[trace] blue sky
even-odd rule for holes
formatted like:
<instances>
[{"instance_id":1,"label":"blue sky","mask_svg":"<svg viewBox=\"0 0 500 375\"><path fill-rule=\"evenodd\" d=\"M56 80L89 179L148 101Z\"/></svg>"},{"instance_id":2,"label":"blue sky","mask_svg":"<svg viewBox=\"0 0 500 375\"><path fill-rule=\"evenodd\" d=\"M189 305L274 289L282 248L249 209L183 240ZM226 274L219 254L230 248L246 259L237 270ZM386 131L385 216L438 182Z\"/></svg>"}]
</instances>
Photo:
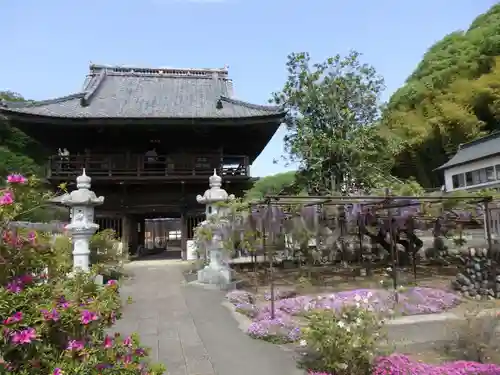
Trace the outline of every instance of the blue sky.
<instances>
[{"instance_id":1,"label":"blue sky","mask_svg":"<svg viewBox=\"0 0 500 375\"><path fill-rule=\"evenodd\" d=\"M458 29L466 29L472 20L497 2L492 0L423 0L419 1L319 0L300 1L296 0L140 0L91 0L79 1L45 0L3 0L0 10L1 49L4 56L0 61L0 90L13 90L30 99L47 99L78 91L82 84L90 63L135 65L151 67L221 67L228 64L238 98L260 104L266 103L272 92L280 89L286 78L285 64L287 53L307 50L316 61L338 53L346 54L351 48L363 53L363 60L373 65L386 80L386 98L403 83L429 47L446 34ZM272 163L282 155L284 130L280 129L251 168L253 176L263 176L294 168Z\"/></svg>"}]
</instances>

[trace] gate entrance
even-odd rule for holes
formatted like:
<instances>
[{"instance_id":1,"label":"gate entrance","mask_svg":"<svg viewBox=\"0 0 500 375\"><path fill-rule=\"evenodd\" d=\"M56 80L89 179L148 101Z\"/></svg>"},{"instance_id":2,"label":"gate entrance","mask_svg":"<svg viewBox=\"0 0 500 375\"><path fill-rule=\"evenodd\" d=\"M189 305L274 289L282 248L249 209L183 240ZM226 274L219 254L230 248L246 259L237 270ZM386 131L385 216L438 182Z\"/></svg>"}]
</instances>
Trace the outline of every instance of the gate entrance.
<instances>
[{"instance_id":1,"label":"gate entrance","mask_svg":"<svg viewBox=\"0 0 500 375\"><path fill-rule=\"evenodd\" d=\"M166 258L177 259L182 258L182 223L180 218L170 218L162 218L144 219L144 244L143 244L145 253L164 254Z\"/></svg>"}]
</instances>

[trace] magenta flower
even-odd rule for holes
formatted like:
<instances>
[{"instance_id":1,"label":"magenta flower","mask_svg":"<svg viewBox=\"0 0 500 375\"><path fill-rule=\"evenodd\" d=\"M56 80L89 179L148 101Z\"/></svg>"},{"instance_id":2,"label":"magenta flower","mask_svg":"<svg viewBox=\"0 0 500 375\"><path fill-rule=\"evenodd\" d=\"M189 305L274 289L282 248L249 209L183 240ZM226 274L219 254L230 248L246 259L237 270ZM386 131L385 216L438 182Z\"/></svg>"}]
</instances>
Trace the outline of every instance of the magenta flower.
<instances>
[{"instance_id":1,"label":"magenta flower","mask_svg":"<svg viewBox=\"0 0 500 375\"><path fill-rule=\"evenodd\" d=\"M49 311L45 309L42 309L41 312L43 316L44 319L48 321L57 321L60 319L60 315L58 311L57 310L53 308L53 309Z\"/></svg>"},{"instance_id":2,"label":"magenta flower","mask_svg":"<svg viewBox=\"0 0 500 375\"><path fill-rule=\"evenodd\" d=\"M61 296L59 299L58 303L58 307L64 309L70 308L68 307L70 306L69 302L67 302L64 296Z\"/></svg>"},{"instance_id":3,"label":"magenta flower","mask_svg":"<svg viewBox=\"0 0 500 375\"><path fill-rule=\"evenodd\" d=\"M132 363L132 356L129 354L128 354L123 357L123 361L125 364L129 364Z\"/></svg>"},{"instance_id":4,"label":"magenta flower","mask_svg":"<svg viewBox=\"0 0 500 375\"><path fill-rule=\"evenodd\" d=\"M21 312L16 312L16 313L4 320L4 324L8 325L11 324L19 322L23 319L23 313Z\"/></svg>"},{"instance_id":5,"label":"magenta flower","mask_svg":"<svg viewBox=\"0 0 500 375\"><path fill-rule=\"evenodd\" d=\"M19 282L20 282L24 284L29 284L33 282L33 276L28 274L24 274L26 275L23 275L18 278Z\"/></svg>"},{"instance_id":6,"label":"magenta flower","mask_svg":"<svg viewBox=\"0 0 500 375\"><path fill-rule=\"evenodd\" d=\"M30 328L25 329L17 332L13 334L12 338L12 342L15 344L19 344L19 345L31 343L37 336L35 329L30 327Z\"/></svg>"},{"instance_id":7,"label":"magenta flower","mask_svg":"<svg viewBox=\"0 0 500 375\"><path fill-rule=\"evenodd\" d=\"M117 285L117 281L115 280L108 280L107 284L108 286L112 286Z\"/></svg>"},{"instance_id":8,"label":"magenta flower","mask_svg":"<svg viewBox=\"0 0 500 375\"><path fill-rule=\"evenodd\" d=\"M104 340L103 344L104 348L111 348L113 345L113 340L109 335L105 335L107 336L104 339Z\"/></svg>"},{"instance_id":9,"label":"magenta flower","mask_svg":"<svg viewBox=\"0 0 500 375\"><path fill-rule=\"evenodd\" d=\"M20 174L10 174L7 178L7 182L11 184L24 184L27 182L27 178Z\"/></svg>"},{"instance_id":10,"label":"magenta flower","mask_svg":"<svg viewBox=\"0 0 500 375\"><path fill-rule=\"evenodd\" d=\"M63 375L63 371L59 368L55 368L53 371L52 375Z\"/></svg>"},{"instance_id":11,"label":"magenta flower","mask_svg":"<svg viewBox=\"0 0 500 375\"><path fill-rule=\"evenodd\" d=\"M16 294L21 292L23 289L23 284L18 280L13 280L7 284L6 288L9 292L14 293Z\"/></svg>"},{"instance_id":12,"label":"magenta flower","mask_svg":"<svg viewBox=\"0 0 500 375\"><path fill-rule=\"evenodd\" d=\"M123 344L127 347L131 347L132 345L132 339L129 335L128 337L124 339Z\"/></svg>"},{"instance_id":13,"label":"magenta flower","mask_svg":"<svg viewBox=\"0 0 500 375\"><path fill-rule=\"evenodd\" d=\"M76 340L70 340L66 349L66 350L73 351L80 351L84 349L84 345L83 342Z\"/></svg>"},{"instance_id":14,"label":"magenta flower","mask_svg":"<svg viewBox=\"0 0 500 375\"><path fill-rule=\"evenodd\" d=\"M2 195L0 197L0 205L9 205L13 204L14 200L12 194L12 193L7 191Z\"/></svg>"},{"instance_id":15,"label":"magenta flower","mask_svg":"<svg viewBox=\"0 0 500 375\"><path fill-rule=\"evenodd\" d=\"M98 317L96 313L86 310L85 310L81 312L81 315L80 320L82 324L86 325L94 321L98 320Z\"/></svg>"},{"instance_id":16,"label":"magenta flower","mask_svg":"<svg viewBox=\"0 0 500 375\"><path fill-rule=\"evenodd\" d=\"M28 233L28 241L32 244L34 244L36 241L37 237L37 233L34 231L32 231Z\"/></svg>"}]
</instances>

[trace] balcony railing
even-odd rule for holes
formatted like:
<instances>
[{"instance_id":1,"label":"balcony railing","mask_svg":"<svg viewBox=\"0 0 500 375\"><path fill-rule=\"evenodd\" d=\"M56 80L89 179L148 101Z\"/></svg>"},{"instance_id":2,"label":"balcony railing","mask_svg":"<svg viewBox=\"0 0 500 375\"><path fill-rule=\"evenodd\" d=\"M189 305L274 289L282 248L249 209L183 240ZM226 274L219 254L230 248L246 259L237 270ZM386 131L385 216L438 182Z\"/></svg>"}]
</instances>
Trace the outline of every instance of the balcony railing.
<instances>
[{"instance_id":1,"label":"balcony railing","mask_svg":"<svg viewBox=\"0 0 500 375\"><path fill-rule=\"evenodd\" d=\"M164 179L174 178L211 175L215 169L219 175L228 177L233 176L250 176L249 169L248 157L244 156L197 155L181 156L160 155L156 156L149 156L133 154L126 155L122 154L109 155L94 155L80 155L54 156L50 157L47 173L49 179L61 179L79 175L84 167L87 174L100 179L115 178L131 179L136 178Z\"/></svg>"}]
</instances>

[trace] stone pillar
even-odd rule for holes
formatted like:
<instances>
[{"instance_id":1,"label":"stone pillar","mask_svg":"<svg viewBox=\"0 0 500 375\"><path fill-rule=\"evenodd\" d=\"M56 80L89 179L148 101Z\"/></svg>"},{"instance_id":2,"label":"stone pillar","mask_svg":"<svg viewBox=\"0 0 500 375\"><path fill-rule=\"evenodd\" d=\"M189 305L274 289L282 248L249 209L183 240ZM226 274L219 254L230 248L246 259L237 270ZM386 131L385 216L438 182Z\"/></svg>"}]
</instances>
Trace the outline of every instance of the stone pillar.
<instances>
[{"instance_id":1,"label":"stone pillar","mask_svg":"<svg viewBox=\"0 0 500 375\"><path fill-rule=\"evenodd\" d=\"M94 222L94 207L103 204L105 197L97 197L95 193L90 190L91 184L91 178L86 175L84 169L82 175L76 178L77 185L77 189L52 201L61 204L70 208L70 213L71 221L65 228L72 239L73 247L73 271L81 270L82 271L89 271L89 258L90 252L89 243L91 236L98 230L99 225Z\"/></svg>"}]
</instances>

